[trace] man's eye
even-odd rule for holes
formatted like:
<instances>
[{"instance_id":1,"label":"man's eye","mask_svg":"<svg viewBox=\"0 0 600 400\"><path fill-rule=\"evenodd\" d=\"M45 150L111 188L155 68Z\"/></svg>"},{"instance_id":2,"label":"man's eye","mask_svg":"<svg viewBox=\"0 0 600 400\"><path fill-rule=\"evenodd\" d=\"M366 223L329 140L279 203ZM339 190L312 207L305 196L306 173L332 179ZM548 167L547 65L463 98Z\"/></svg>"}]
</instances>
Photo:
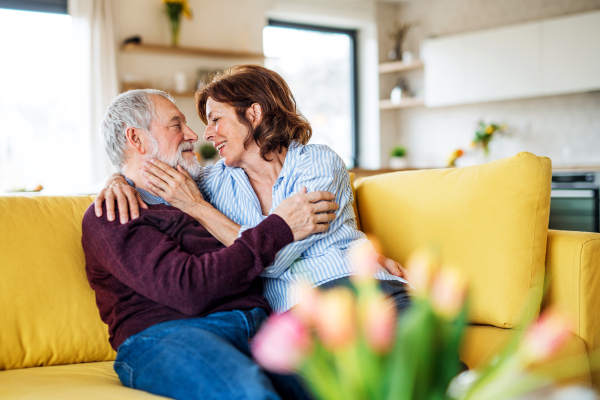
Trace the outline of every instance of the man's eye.
<instances>
[{"instance_id":1,"label":"man's eye","mask_svg":"<svg viewBox=\"0 0 600 400\"><path fill-rule=\"evenodd\" d=\"M220 118L214 118L213 121L215 123L217 123Z\"/></svg>"}]
</instances>

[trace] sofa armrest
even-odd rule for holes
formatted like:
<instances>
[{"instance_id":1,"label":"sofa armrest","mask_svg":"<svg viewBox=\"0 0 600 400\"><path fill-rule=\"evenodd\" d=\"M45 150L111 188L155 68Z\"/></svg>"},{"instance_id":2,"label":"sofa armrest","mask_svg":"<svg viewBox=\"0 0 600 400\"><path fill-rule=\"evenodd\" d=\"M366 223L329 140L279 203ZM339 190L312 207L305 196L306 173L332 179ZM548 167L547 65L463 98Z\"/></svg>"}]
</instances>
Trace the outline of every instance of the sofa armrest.
<instances>
[{"instance_id":1,"label":"sofa armrest","mask_svg":"<svg viewBox=\"0 0 600 400\"><path fill-rule=\"evenodd\" d=\"M585 344L588 354L592 351L600 348L600 233L595 233L548 230L548 237L546 259L546 277L548 284L544 301L542 307L556 306L568 312L574 320L573 333L582 339ZM596 387L600 387L600 371L592 371L592 379Z\"/></svg>"}]
</instances>

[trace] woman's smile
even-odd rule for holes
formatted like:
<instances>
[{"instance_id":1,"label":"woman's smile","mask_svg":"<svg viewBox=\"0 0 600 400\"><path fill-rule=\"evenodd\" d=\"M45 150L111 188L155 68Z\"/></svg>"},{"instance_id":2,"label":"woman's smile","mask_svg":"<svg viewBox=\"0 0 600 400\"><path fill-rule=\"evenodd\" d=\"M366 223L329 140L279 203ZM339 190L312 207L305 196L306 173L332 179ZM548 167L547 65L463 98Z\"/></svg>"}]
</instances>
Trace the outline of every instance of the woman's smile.
<instances>
[{"instance_id":1,"label":"woman's smile","mask_svg":"<svg viewBox=\"0 0 600 400\"><path fill-rule=\"evenodd\" d=\"M224 141L214 147L218 150L220 156L222 156L222 151L223 147L227 144L227 141Z\"/></svg>"}]
</instances>

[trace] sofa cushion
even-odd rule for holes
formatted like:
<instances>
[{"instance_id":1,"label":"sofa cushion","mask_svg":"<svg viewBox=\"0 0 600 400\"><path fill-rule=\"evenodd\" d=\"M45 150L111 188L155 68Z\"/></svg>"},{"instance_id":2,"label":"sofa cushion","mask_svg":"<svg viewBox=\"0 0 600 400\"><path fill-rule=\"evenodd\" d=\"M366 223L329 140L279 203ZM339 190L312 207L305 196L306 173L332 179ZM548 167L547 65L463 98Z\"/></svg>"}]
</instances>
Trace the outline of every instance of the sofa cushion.
<instances>
[{"instance_id":1,"label":"sofa cushion","mask_svg":"<svg viewBox=\"0 0 600 400\"><path fill-rule=\"evenodd\" d=\"M47 365L113 360L116 355L108 343L108 328L101 320L96 306L94 293L86 279L84 255L81 244L81 225L83 214L92 201L92 197L86 196L60 197L0 197L0 326L0 370Z\"/></svg>"},{"instance_id":2,"label":"sofa cushion","mask_svg":"<svg viewBox=\"0 0 600 400\"><path fill-rule=\"evenodd\" d=\"M478 325L472 325L467 327L460 352L460 358L471 369L481 368L494 357L498 355L513 338L517 330ZM552 356L541 364L536 365L533 369L540 373L552 376L556 371L549 371L544 368L556 368L554 362L561 360L568 370L564 371L565 375L557 380L562 384L573 384L591 387L592 383L590 367L585 344L580 338L573 334L569 334L564 344L560 346Z\"/></svg>"},{"instance_id":3,"label":"sofa cushion","mask_svg":"<svg viewBox=\"0 0 600 400\"><path fill-rule=\"evenodd\" d=\"M95 363L78 364L32 368L0 372L0 392L3 400L18 399L76 400L135 399L165 399L165 397L157 396L138 390L127 388L122 385L113 369L113 362L99 362Z\"/></svg>"},{"instance_id":4,"label":"sofa cushion","mask_svg":"<svg viewBox=\"0 0 600 400\"><path fill-rule=\"evenodd\" d=\"M549 159L538 157L529 153L520 153L515 156L476 166L463 168L401 172L374 176L357 180L358 207L363 231L379 239L385 255L402 263L416 250L431 246L439 250L444 261L462 270L470 282L470 318L472 322L506 328L522 325L525 319L538 317L542 292L550 200L551 163Z\"/></svg>"}]
</instances>

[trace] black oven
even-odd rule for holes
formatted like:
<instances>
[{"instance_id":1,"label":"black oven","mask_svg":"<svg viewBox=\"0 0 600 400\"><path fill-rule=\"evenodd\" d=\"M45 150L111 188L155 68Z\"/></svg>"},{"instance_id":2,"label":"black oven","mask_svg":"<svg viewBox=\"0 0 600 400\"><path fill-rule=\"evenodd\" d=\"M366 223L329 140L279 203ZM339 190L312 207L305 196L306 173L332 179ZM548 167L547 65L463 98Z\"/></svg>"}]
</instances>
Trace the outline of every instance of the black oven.
<instances>
[{"instance_id":1,"label":"black oven","mask_svg":"<svg viewBox=\"0 0 600 400\"><path fill-rule=\"evenodd\" d=\"M554 172L552 178L552 184L549 229L595 232L600 232L599 188L600 176L600 172Z\"/></svg>"}]
</instances>

